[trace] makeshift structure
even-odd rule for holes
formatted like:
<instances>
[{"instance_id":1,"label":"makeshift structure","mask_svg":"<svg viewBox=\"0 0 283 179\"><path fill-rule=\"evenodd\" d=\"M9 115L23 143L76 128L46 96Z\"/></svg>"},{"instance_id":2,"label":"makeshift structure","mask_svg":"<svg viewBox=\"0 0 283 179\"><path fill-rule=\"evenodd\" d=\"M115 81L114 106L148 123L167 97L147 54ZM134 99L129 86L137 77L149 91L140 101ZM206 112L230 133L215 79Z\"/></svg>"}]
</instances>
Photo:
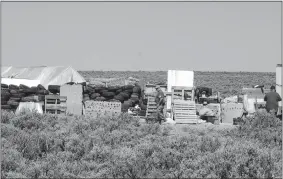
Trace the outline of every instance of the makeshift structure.
<instances>
[{"instance_id":1,"label":"makeshift structure","mask_svg":"<svg viewBox=\"0 0 283 179\"><path fill-rule=\"evenodd\" d=\"M35 84L33 83L38 83L38 82L42 85L47 89L48 89L48 85L61 85L65 84L69 82L82 83L87 81L75 70L71 67L64 67L60 66L50 67L42 66L44 67L1 67L1 71L2 83L7 82L8 80L9 84L12 84L19 85L18 83L20 82L25 85L30 86ZM37 82L33 81L28 81L31 80L37 80Z\"/></svg>"}]
</instances>

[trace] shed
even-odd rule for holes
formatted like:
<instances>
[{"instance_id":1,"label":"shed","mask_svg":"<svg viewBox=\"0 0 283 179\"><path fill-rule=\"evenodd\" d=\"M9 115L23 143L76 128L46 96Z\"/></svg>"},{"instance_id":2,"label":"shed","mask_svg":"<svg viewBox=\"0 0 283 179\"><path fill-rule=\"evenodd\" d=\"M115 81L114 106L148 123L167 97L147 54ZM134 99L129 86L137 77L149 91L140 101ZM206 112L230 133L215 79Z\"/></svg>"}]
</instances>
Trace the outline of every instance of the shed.
<instances>
[{"instance_id":1,"label":"shed","mask_svg":"<svg viewBox=\"0 0 283 179\"><path fill-rule=\"evenodd\" d=\"M19 79L32 80L38 80L40 84L44 86L47 89L49 85L61 85L65 84L69 82L81 83L86 81L76 70L71 67L56 66L52 67L40 66L36 66L38 67L1 67L1 78L6 80L7 79L11 79L9 84L13 84L13 81L18 82ZM29 85L30 84L26 84L24 85ZM14 79L16 80L11 80ZM24 84L24 80L23 83Z\"/></svg>"}]
</instances>

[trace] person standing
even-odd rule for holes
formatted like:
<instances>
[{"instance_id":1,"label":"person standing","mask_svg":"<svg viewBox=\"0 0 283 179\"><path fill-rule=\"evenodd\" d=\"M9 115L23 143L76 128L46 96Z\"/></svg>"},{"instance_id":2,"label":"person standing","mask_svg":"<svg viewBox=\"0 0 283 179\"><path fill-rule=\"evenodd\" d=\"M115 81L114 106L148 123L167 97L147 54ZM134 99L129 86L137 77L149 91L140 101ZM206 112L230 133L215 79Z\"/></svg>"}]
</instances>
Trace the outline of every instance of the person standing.
<instances>
[{"instance_id":1,"label":"person standing","mask_svg":"<svg viewBox=\"0 0 283 179\"><path fill-rule=\"evenodd\" d=\"M280 96L275 90L275 86L271 86L271 91L265 95L264 100L265 102L266 100L266 108L267 112L275 114L278 112L278 102L282 100Z\"/></svg>"},{"instance_id":2,"label":"person standing","mask_svg":"<svg viewBox=\"0 0 283 179\"><path fill-rule=\"evenodd\" d=\"M160 87L161 86L156 86L157 96L156 94L155 101L157 105L157 119L160 124L161 124L161 121L164 120L165 120L165 118L163 112L165 104L165 99L164 99L165 97L163 92Z\"/></svg>"}]
</instances>

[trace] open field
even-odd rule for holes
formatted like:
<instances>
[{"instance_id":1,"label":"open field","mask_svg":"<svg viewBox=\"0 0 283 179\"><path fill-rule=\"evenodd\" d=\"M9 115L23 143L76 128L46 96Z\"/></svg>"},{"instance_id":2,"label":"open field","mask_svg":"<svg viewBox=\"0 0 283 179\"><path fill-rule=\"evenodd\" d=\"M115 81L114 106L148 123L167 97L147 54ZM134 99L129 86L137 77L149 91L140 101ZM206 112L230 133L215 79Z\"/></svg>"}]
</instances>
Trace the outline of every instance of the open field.
<instances>
[{"instance_id":1,"label":"open field","mask_svg":"<svg viewBox=\"0 0 283 179\"><path fill-rule=\"evenodd\" d=\"M201 72L195 71L195 85L198 86L211 87L214 92L219 91L223 97L228 97L226 96L234 95L239 93L243 87L251 87L254 85L259 85L263 84L268 89L271 85L275 85L276 73L250 72ZM87 81L89 78L107 78L128 77L132 77L144 80L146 82L155 84L157 83L162 84L166 83L167 79L167 71L161 71L151 72L139 71L135 72L131 71L82 71L78 73L83 75Z\"/></svg>"},{"instance_id":2,"label":"open field","mask_svg":"<svg viewBox=\"0 0 283 179\"><path fill-rule=\"evenodd\" d=\"M141 124L138 120L126 115L108 117L88 118L73 116L58 116L47 114L42 115L29 113L17 116L13 114L1 111L1 139L2 147L1 178L57 178L62 177L75 178L99 178L103 177L112 178L190 178L268 178L273 177L282 178L282 122L270 115L264 112L257 114L254 119L249 118L238 128L231 129L223 128L224 129L210 127L196 128L192 126L181 126L175 128L167 125L149 124ZM177 128L178 132L174 132Z\"/></svg>"}]
</instances>

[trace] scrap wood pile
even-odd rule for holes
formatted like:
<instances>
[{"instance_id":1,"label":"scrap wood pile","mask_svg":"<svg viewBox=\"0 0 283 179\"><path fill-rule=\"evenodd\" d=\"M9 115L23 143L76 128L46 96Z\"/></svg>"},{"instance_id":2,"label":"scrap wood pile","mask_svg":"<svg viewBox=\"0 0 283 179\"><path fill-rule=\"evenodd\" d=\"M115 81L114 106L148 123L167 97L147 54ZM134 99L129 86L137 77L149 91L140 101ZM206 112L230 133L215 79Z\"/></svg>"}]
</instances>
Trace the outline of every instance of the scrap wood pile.
<instances>
[{"instance_id":1,"label":"scrap wood pile","mask_svg":"<svg viewBox=\"0 0 283 179\"><path fill-rule=\"evenodd\" d=\"M35 86L33 87L29 87L25 85L22 85L22 84L18 86L17 85L13 85L1 84L1 109L10 110L16 110L19 105L20 102L40 102L45 100L45 95L49 94L49 91L45 89L42 85Z\"/></svg>"},{"instance_id":2,"label":"scrap wood pile","mask_svg":"<svg viewBox=\"0 0 283 179\"><path fill-rule=\"evenodd\" d=\"M98 101L120 102L122 103L122 112L127 112L129 108L133 107L137 104L141 107L140 115L145 115L146 107L146 101L142 99L142 89L138 86L129 85L119 86L115 86L105 87L101 86L87 85L84 90L83 99L85 101L91 100Z\"/></svg>"}]
</instances>

